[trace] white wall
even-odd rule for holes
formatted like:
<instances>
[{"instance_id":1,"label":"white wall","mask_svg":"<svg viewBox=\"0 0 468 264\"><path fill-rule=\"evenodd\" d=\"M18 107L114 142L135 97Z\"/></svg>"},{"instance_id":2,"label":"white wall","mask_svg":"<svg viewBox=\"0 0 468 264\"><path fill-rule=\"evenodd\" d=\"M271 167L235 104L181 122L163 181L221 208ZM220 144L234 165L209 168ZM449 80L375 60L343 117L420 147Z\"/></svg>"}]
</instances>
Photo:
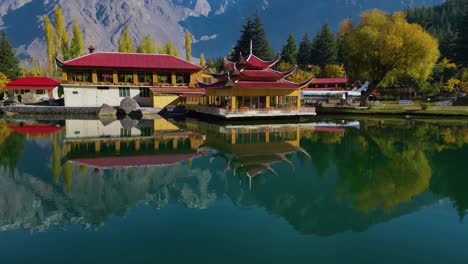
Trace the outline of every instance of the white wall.
<instances>
[{"instance_id":1,"label":"white wall","mask_svg":"<svg viewBox=\"0 0 468 264\"><path fill-rule=\"evenodd\" d=\"M119 96L119 87L115 86L110 86L108 90L99 89L95 86L64 86L64 94L65 106L72 107L99 107L105 104L113 106L119 106L121 101L125 98ZM150 92L150 97L139 97L139 87L130 87L130 97L136 100L141 106L146 107L152 107L152 97Z\"/></svg>"}]
</instances>

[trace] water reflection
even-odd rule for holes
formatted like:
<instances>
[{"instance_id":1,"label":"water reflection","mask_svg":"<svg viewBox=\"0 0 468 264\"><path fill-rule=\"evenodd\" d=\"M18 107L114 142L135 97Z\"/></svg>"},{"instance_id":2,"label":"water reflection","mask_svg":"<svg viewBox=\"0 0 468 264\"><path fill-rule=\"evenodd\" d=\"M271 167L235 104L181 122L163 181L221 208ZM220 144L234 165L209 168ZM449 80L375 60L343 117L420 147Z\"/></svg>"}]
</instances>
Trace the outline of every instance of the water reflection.
<instances>
[{"instance_id":1,"label":"water reflection","mask_svg":"<svg viewBox=\"0 0 468 264\"><path fill-rule=\"evenodd\" d=\"M468 127L463 123L446 124L423 122L409 123L405 120L373 121L335 121L294 124L218 125L192 120L177 122L157 118L153 120L70 120L52 123L19 122L13 123L1 122L0 163L0 229L5 230L23 228L34 231L46 230L49 226L65 226L75 222L91 228L99 228L113 215L123 216L132 208L144 203L160 209L171 203L199 209L208 208L217 201L227 199L240 208L260 207L286 220L297 230L305 234L330 235L349 230L362 231L374 225L437 203L441 199L449 196L462 219L468 207L468 193L467 170L463 163L467 157Z\"/></svg>"}]
</instances>

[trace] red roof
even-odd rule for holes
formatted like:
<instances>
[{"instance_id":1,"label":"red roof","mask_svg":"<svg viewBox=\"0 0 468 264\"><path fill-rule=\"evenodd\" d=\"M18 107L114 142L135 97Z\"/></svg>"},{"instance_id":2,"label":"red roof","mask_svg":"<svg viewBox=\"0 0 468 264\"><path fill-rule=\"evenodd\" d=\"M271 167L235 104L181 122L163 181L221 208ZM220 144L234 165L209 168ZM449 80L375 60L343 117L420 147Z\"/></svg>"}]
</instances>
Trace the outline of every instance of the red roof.
<instances>
[{"instance_id":1,"label":"red roof","mask_svg":"<svg viewBox=\"0 0 468 264\"><path fill-rule=\"evenodd\" d=\"M198 71L202 69L201 67L171 55L157 54L148 54L126 53L102 52L97 52L64 62L62 66L75 67L94 67L117 68L127 68L150 69L168 69L185 70Z\"/></svg>"},{"instance_id":2,"label":"red roof","mask_svg":"<svg viewBox=\"0 0 468 264\"><path fill-rule=\"evenodd\" d=\"M124 167L152 166L157 166L174 164L186 160L194 158L198 156L198 154L176 154L172 155L157 155L137 156L115 157L88 158L76 159L71 161L81 164L85 164L89 166L103 169L107 168Z\"/></svg>"},{"instance_id":3,"label":"red roof","mask_svg":"<svg viewBox=\"0 0 468 264\"><path fill-rule=\"evenodd\" d=\"M310 81L308 81L299 84L287 81L270 82L266 82L244 81L240 81L236 83L236 85L242 88L265 88L286 89L296 89L301 88L308 85Z\"/></svg>"},{"instance_id":4,"label":"red roof","mask_svg":"<svg viewBox=\"0 0 468 264\"><path fill-rule=\"evenodd\" d=\"M241 71L241 79L249 80L256 79L262 79L276 81L285 78L291 74L296 70L296 67L293 67L292 69L286 72L281 72L269 69L265 70L245 70Z\"/></svg>"},{"instance_id":5,"label":"red roof","mask_svg":"<svg viewBox=\"0 0 468 264\"><path fill-rule=\"evenodd\" d=\"M52 90L57 87L60 86L60 83L50 78L44 77L24 77L10 82L4 87L7 89L16 89L45 90Z\"/></svg>"},{"instance_id":6,"label":"red roof","mask_svg":"<svg viewBox=\"0 0 468 264\"><path fill-rule=\"evenodd\" d=\"M340 78L317 78L313 80L312 84L341 84L348 83L348 78L344 77Z\"/></svg>"},{"instance_id":7,"label":"red roof","mask_svg":"<svg viewBox=\"0 0 468 264\"><path fill-rule=\"evenodd\" d=\"M57 125L55 126L48 124L23 124L25 125L17 124L8 124L8 127L14 131L21 134L32 135L44 135L53 134L61 130L63 128Z\"/></svg>"},{"instance_id":8,"label":"red roof","mask_svg":"<svg viewBox=\"0 0 468 264\"><path fill-rule=\"evenodd\" d=\"M278 58L272 61L265 61L259 58L252 54L251 54L246 58L244 58L241 53L240 56L239 60L238 65L245 64L248 68L257 69L265 69L273 67L273 66L279 62L280 58ZM228 61L229 60L225 59L225 65L232 68L236 65L236 63Z\"/></svg>"}]
</instances>

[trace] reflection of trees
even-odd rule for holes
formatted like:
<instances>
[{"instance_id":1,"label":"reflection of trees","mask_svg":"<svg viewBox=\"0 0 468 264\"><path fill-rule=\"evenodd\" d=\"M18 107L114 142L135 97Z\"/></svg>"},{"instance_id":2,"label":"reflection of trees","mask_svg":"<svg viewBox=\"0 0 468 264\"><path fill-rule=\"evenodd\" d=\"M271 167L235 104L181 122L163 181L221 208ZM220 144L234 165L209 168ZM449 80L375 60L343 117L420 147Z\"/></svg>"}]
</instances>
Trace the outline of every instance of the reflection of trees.
<instances>
[{"instance_id":1,"label":"reflection of trees","mask_svg":"<svg viewBox=\"0 0 468 264\"><path fill-rule=\"evenodd\" d=\"M24 143L24 136L16 133L12 133L11 129L10 129L4 121L0 125L0 165L5 166L5 165L13 169L18 165L23 149Z\"/></svg>"}]
</instances>

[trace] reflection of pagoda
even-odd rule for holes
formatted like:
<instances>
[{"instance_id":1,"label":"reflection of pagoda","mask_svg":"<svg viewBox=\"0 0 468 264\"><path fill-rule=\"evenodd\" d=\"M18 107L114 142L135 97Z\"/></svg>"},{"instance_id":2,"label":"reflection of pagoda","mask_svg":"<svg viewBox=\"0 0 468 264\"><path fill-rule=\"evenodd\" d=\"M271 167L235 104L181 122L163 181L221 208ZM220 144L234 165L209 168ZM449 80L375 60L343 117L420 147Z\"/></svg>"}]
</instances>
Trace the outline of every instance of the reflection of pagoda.
<instances>
[{"instance_id":1,"label":"reflection of pagoda","mask_svg":"<svg viewBox=\"0 0 468 264\"><path fill-rule=\"evenodd\" d=\"M273 61L264 61L252 54L252 47L249 56L245 57L241 54L238 62L232 62L225 60L225 64L231 69L229 72L218 74L211 72L211 75L219 81L212 84L208 84L198 81L198 86L205 89L208 100L208 106L189 106L189 109L203 113L221 116L225 118L254 117L295 116L311 115L315 115L315 109L311 108L301 107L301 89L306 87L313 80L310 79L302 83L294 83L285 79L295 71L296 66L286 72L281 72L271 69L279 62L279 58Z\"/></svg>"}]
</instances>

